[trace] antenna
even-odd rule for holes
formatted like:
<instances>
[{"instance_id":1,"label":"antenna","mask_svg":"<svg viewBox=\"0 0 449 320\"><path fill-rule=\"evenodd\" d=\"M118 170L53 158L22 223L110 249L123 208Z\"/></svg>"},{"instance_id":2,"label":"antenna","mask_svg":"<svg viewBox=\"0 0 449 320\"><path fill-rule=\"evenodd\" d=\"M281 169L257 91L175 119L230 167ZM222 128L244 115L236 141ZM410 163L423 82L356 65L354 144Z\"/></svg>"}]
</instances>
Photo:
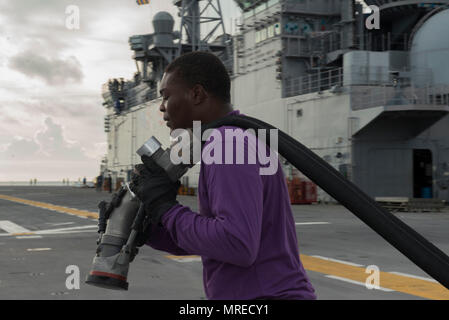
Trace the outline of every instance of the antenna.
<instances>
[{"instance_id":1,"label":"antenna","mask_svg":"<svg viewBox=\"0 0 449 320\"><path fill-rule=\"evenodd\" d=\"M179 43L178 44L178 56L188 52L199 51L207 51L212 52L218 55L229 70L232 71L232 51L231 47L232 43L231 36L226 33L220 1L221 0L174 0L173 2L179 9L179 16L181 19ZM214 41L211 42L212 36L218 34Z\"/></svg>"}]
</instances>

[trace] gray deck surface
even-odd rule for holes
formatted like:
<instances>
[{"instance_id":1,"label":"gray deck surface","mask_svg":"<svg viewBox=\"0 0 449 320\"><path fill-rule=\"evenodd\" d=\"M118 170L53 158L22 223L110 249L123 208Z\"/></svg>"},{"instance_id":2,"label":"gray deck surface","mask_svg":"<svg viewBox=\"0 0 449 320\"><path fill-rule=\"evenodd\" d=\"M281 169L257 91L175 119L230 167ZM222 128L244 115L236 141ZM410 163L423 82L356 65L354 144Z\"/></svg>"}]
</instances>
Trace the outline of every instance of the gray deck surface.
<instances>
[{"instance_id":1,"label":"gray deck surface","mask_svg":"<svg viewBox=\"0 0 449 320\"><path fill-rule=\"evenodd\" d=\"M131 266L128 280L130 284L129 291L113 291L94 287L84 284L84 280L90 269L96 246L97 233L95 228L90 228L75 233L45 234L38 238L17 238L0 229L0 299L205 299L202 280L202 266L200 261L180 262L167 258L167 253L157 251L145 246ZM293 209L295 222L327 222L327 224L296 225L300 253L311 256L315 255L341 260L366 266L376 265L384 272L400 272L428 278L428 276L394 248L342 206L338 205L294 205ZM0 199L0 221L9 221L31 231L96 225L98 221ZM98 202L105 199L109 201L111 194L90 189L63 187L0 187L0 194L84 210L96 212ZM369 290L364 286L329 278L325 274L311 271L307 271L316 290L319 299L424 299L421 297L394 291ZM449 254L449 213L447 209L440 213L394 213L398 217L411 226L445 252ZM79 290L67 290L65 283L68 275L65 271L68 265L75 265L79 267L81 275L81 286ZM197 210L196 197L179 196L178 200L183 204ZM29 249L51 248L43 251Z\"/></svg>"}]
</instances>

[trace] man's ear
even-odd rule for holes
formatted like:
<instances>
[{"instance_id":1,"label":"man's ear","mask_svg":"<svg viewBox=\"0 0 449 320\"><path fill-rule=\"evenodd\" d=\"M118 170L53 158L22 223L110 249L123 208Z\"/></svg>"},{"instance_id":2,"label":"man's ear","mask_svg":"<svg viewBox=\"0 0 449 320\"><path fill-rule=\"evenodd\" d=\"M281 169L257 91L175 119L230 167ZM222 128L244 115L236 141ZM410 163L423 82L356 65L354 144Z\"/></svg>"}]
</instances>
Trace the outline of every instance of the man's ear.
<instances>
[{"instance_id":1,"label":"man's ear","mask_svg":"<svg viewBox=\"0 0 449 320\"><path fill-rule=\"evenodd\" d=\"M191 98L194 105L198 105L208 98L208 94L202 85L198 84L197 84L193 86L191 90Z\"/></svg>"}]
</instances>

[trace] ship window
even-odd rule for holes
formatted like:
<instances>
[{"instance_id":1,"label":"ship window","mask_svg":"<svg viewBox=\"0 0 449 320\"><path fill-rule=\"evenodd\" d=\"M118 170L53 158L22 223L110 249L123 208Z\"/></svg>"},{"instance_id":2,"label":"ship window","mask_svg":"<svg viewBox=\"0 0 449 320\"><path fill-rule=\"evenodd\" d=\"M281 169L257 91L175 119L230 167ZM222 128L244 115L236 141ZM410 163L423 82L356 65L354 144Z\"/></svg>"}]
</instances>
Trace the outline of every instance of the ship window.
<instances>
[{"instance_id":1,"label":"ship window","mask_svg":"<svg viewBox=\"0 0 449 320\"><path fill-rule=\"evenodd\" d=\"M277 24L274 24L275 35L279 35L281 34L281 30L280 23L275 23Z\"/></svg>"},{"instance_id":2,"label":"ship window","mask_svg":"<svg viewBox=\"0 0 449 320\"><path fill-rule=\"evenodd\" d=\"M269 26L267 30L268 32L268 38L270 38L274 37L275 33L275 29L274 25L270 25L272 26Z\"/></svg>"},{"instance_id":3,"label":"ship window","mask_svg":"<svg viewBox=\"0 0 449 320\"><path fill-rule=\"evenodd\" d=\"M290 34L298 34L299 30L299 27L297 22L295 22L289 21L285 26L285 31Z\"/></svg>"},{"instance_id":4,"label":"ship window","mask_svg":"<svg viewBox=\"0 0 449 320\"><path fill-rule=\"evenodd\" d=\"M261 35L260 36L260 41L263 41L267 39L267 29L265 28L261 30L260 31Z\"/></svg>"},{"instance_id":5,"label":"ship window","mask_svg":"<svg viewBox=\"0 0 449 320\"><path fill-rule=\"evenodd\" d=\"M255 36L255 40L256 44L260 42L261 40L261 33L260 31L256 31Z\"/></svg>"}]
</instances>

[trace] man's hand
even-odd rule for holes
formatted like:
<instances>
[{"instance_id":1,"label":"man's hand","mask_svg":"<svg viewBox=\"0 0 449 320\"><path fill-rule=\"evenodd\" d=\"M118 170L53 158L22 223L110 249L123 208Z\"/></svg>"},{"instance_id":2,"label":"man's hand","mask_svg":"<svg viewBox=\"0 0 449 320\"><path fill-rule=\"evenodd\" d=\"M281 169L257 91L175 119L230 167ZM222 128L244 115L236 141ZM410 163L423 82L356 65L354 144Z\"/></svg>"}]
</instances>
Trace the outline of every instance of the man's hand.
<instances>
[{"instance_id":1,"label":"man's hand","mask_svg":"<svg viewBox=\"0 0 449 320\"><path fill-rule=\"evenodd\" d=\"M149 217L148 223L156 224L160 223L160 219L164 213L177 204L176 198L180 184L180 181L173 182L171 181L165 171L160 167L149 157L143 156L142 160L145 164L135 166L130 185L130 188L143 203L146 211Z\"/></svg>"},{"instance_id":2,"label":"man's hand","mask_svg":"<svg viewBox=\"0 0 449 320\"><path fill-rule=\"evenodd\" d=\"M104 232L106 228L106 222L109 218L110 215L115 208L119 207L123 198L123 197L126 193L126 190L123 186L118 192L114 193L110 202L102 201L98 204L99 212L99 228L98 232Z\"/></svg>"},{"instance_id":3,"label":"man's hand","mask_svg":"<svg viewBox=\"0 0 449 320\"><path fill-rule=\"evenodd\" d=\"M99 210L98 227L98 233L103 233L106 231L107 225L107 221L109 218L112 212L115 208L119 207L123 198L127 191L123 186L118 192L114 193L110 202L105 201L101 201L98 205ZM100 237L97 241L97 244L99 244L101 239L101 235Z\"/></svg>"}]
</instances>

